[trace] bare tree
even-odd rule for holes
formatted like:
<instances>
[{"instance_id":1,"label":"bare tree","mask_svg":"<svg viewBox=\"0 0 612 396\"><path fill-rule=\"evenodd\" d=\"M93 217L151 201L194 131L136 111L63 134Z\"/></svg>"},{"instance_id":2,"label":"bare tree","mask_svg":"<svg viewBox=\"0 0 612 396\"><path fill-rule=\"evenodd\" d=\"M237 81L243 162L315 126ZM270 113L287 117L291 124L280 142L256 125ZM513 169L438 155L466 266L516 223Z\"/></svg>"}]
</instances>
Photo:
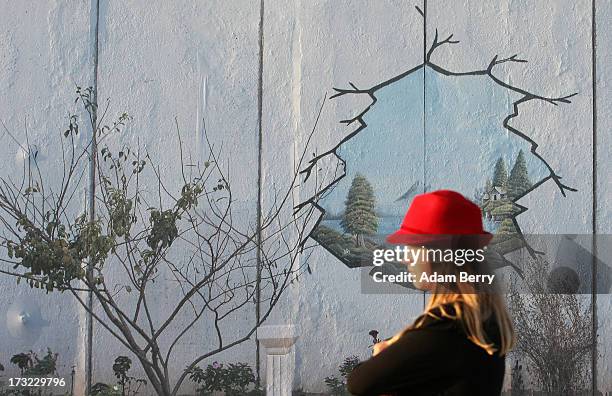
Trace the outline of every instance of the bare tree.
<instances>
[{"instance_id":1,"label":"bare tree","mask_svg":"<svg viewBox=\"0 0 612 396\"><path fill-rule=\"evenodd\" d=\"M94 134L84 147L78 149L79 117L72 115L62 139L63 173L59 185L53 185L34 155L25 162L22 180L17 183L10 176L0 178L0 221L5 229L1 241L7 253L1 272L26 281L32 287L70 293L89 314L137 358L156 393L160 395L176 395L189 374L201 361L250 339L258 326L265 321L283 293L308 267L308 250L315 246L307 244L309 232L320 216L317 203L318 195L307 205L296 206L296 192L301 182L300 169L316 127L316 121L301 155L294 165L293 176L282 189L276 189L270 207L263 213L258 225L245 225L244 220L236 222L233 209L236 201L229 178L229 168L221 164L220 153L206 136L207 157L195 164L186 162L177 121L177 136L181 159L173 182L180 177L180 188L173 190L152 154L145 149L123 146L113 148L108 137L122 132L130 117L124 113L109 125L105 123L109 107L108 102L98 118L94 90L77 88L77 99L83 106ZM203 351L178 374L178 378L172 378L168 368L178 365L173 351L198 322L205 321L217 338L210 350ZM83 188L81 181L92 166L95 183L95 216L83 212L73 216L68 207ZM162 319L153 314L151 302L158 290L153 283L173 279L180 290L180 297L172 306L164 306ZM233 315L245 310L254 310L253 304L260 304L259 320L254 320L240 333L229 338L222 330L223 323L231 322ZM98 309L89 309L83 292L91 293ZM315 180L314 185L322 185L323 181Z\"/></svg>"},{"instance_id":2,"label":"bare tree","mask_svg":"<svg viewBox=\"0 0 612 396\"><path fill-rule=\"evenodd\" d=\"M515 285L515 290L509 295L509 307L513 315L515 330L517 334L517 345L515 351L519 358L524 358L522 366L533 380L535 387L550 395L576 395L589 389L590 369L589 362L595 346L595 341L592 336L592 302L589 295L563 294L548 290L546 281L550 265L541 255L533 257L529 256L525 265L524 285Z\"/></svg>"}]
</instances>

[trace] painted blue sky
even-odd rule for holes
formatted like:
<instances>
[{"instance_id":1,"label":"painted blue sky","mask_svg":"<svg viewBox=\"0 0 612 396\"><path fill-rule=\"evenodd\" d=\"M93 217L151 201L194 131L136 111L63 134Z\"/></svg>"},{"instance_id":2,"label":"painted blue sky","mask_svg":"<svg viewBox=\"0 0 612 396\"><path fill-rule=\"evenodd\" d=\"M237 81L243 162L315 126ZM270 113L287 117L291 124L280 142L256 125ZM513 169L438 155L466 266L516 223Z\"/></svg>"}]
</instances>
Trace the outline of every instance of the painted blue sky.
<instances>
[{"instance_id":1,"label":"painted blue sky","mask_svg":"<svg viewBox=\"0 0 612 396\"><path fill-rule=\"evenodd\" d=\"M510 168L520 148L525 152L531 179L534 183L548 174L544 164L529 152L530 146L528 142L506 130L502 124L504 118L512 112L512 103L519 98L518 94L497 84L488 75L474 76L446 76L426 66L426 81L425 110L423 106L423 69L419 69L403 78L376 91L377 103L362 117L368 126L340 147L338 153L347 163L346 176L324 200L321 205L332 213L342 212L344 201L352 180L356 173L364 174L374 187L379 211L386 214L400 215L404 213L413 195L397 202L395 201L417 183L416 193L422 192L424 183L431 190L446 188L457 190L470 198L474 197L475 190L484 186L487 178L491 178L495 162L502 155ZM423 114L424 110L426 135L423 132Z\"/></svg>"}]
</instances>

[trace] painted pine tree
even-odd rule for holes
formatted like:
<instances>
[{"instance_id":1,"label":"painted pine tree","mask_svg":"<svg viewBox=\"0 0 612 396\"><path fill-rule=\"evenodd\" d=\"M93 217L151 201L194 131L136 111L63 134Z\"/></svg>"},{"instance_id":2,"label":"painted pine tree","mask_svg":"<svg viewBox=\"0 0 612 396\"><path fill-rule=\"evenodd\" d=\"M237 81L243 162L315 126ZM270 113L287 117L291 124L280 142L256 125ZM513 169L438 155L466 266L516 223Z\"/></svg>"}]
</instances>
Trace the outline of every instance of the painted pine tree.
<instances>
[{"instance_id":1,"label":"painted pine tree","mask_svg":"<svg viewBox=\"0 0 612 396\"><path fill-rule=\"evenodd\" d=\"M503 157L500 157L497 161L495 165L493 180L492 182L494 187L501 187L506 189L508 184L508 177L507 168Z\"/></svg>"},{"instance_id":2,"label":"painted pine tree","mask_svg":"<svg viewBox=\"0 0 612 396\"><path fill-rule=\"evenodd\" d=\"M371 235L375 234L378 228L378 218L375 211L375 198L373 188L366 178L362 174L357 174L353 180L345 202L345 211L341 220L341 225L345 232L352 234L355 238L358 246L364 246L363 235Z\"/></svg>"},{"instance_id":3,"label":"painted pine tree","mask_svg":"<svg viewBox=\"0 0 612 396\"><path fill-rule=\"evenodd\" d=\"M528 171L523 151L521 149L518 155L512 168L508 182L508 194L509 198L513 199L521 195L532 187L532 184L530 180L528 175Z\"/></svg>"}]
</instances>

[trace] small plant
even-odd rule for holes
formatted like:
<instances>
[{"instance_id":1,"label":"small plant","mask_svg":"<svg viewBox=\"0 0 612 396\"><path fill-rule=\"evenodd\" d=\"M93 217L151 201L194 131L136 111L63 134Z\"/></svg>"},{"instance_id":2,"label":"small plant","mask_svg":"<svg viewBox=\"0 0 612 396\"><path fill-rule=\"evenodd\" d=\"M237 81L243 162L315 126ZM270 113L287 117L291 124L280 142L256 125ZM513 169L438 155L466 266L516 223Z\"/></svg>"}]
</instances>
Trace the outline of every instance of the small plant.
<instances>
[{"instance_id":1,"label":"small plant","mask_svg":"<svg viewBox=\"0 0 612 396\"><path fill-rule=\"evenodd\" d=\"M339 366L339 370L341 378L334 376L325 377L324 381L330 391L331 395L338 396L350 395L346 389L346 379L352 370L356 367L359 362L359 358L354 355L348 357L344 359L343 363Z\"/></svg>"},{"instance_id":2,"label":"small plant","mask_svg":"<svg viewBox=\"0 0 612 396\"><path fill-rule=\"evenodd\" d=\"M25 353L20 353L12 356L10 362L18 367L22 376L43 376L57 373L56 372L58 354L53 352L48 347L47 354L41 359L31 350Z\"/></svg>"},{"instance_id":3,"label":"small plant","mask_svg":"<svg viewBox=\"0 0 612 396\"><path fill-rule=\"evenodd\" d=\"M33 364L32 361L31 355L33 352L31 351L27 353L22 353L16 354L11 357L10 362L15 365L20 369L20 374L23 376L26 370Z\"/></svg>"},{"instance_id":4,"label":"small plant","mask_svg":"<svg viewBox=\"0 0 612 396\"><path fill-rule=\"evenodd\" d=\"M147 384L146 380L133 377L129 376L128 372L131 367L132 363L131 359L125 356L118 356L115 360L113 366L113 371L118 380L119 385L121 390L121 395L124 396L136 395L141 386ZM135 389L131 388L135 385Z\"/></svg>"},{"instance_id":5,"label":"small plant","mask_svg":"<svg viewBox=\"0 0 612 396\"><path fill-rule=\"evenodd\" d=\"M2 389L4 385L4 382L2 381L0 381L0 389ZM4 371L4 367L1 363L0 365L0 372L3 371Z\"/></svg>"},{"instance_id":6,"label":"small plant","mask_svg":"<svg viewBox=\"0 0 612 396\"><path fill-rule=\"evenodd\" d=\"M112 368L116 378L118 379L118 384L113 386L99 382L92 386L91 392L91 396L130 396L137 395L142 385L146 385L147 381L145 380L129 376L127 372L131 369L132 362L130 358L126 356L118 356L114 361Z\"/></svg>"},{"instance_id":7,"label":"small plant","mask_svg":"<svg viewBox=\"0 0 612 396\"><path fill-rule=\"evenodd\" d=\"M93 396L120 396L121 392L119 391L117 386L113 387L107 384L98 382L92 386L90 395Z\"/></svg>"},{"instance_id":8,"label":"small plant","mask_svg":"<svg viewBox=\"0 0 612 396\"><path fill-rule=\"evenodd\" d=\"M245 363L231 363L226 366L215 361L207 366L205 370L197 366L192 369L189 374L190 379L200 386L196 390L198 396L206 396L211 395L216 391L222 391L227 396L254 395L264 395L263 391L255 386L255 376L250 366Z\"/></svg>"},{"instance_id":9,"label":"small plant","mask_svg":"<svg viewBox=\"0 0 612 396\"><path fill-rule=\"evenodd\" d=\"M11 357L10 363L17 366L20 371L20 377L53 377L57 376L57 366L58 354L53 352L49 347L46 354L41 359L33 350L16 354ZM35 389L25 387L20 384L5 389L5 383L0 382L0 395L38 396L47 395L51 395L51 393L44 393L42 388ZM4 367L0 364L0 371L4 371Z\"/></svg>"},{"instance_id":10,"label":"small plant","mask_svg":"<svg viewBox=\"0 0 612 396\"><path fill-rule=\"evenodd\" d=\"M523 379L522 366L517 359L514 365L511 370L511 396L521 396L525 394L525 385Z\"/></svg>"}]
</instances>

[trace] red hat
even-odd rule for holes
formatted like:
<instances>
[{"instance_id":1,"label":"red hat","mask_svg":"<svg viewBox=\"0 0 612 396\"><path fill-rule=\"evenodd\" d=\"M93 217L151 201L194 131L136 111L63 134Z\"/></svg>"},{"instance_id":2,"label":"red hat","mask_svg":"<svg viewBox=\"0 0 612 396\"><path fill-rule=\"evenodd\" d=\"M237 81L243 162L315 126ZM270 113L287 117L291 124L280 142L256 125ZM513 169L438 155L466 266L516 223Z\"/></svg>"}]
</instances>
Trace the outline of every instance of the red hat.
<instances>
[{"instance_id":1,"label":"red hat","mask_svg":"<svg viewBox=\"0 0 612 396\"><path fill-rule=\"evenodd\" d=\"M457 192L449 190L439 190L428 193L417 195L413 200L404 218L400 229L386 238L388 243L418 246L451 240L455 236L474 236L477 245L483 246L490 242L493 235L484 230L482 222L482 213L478 206Z\"/></svg>"}]
</instances>

